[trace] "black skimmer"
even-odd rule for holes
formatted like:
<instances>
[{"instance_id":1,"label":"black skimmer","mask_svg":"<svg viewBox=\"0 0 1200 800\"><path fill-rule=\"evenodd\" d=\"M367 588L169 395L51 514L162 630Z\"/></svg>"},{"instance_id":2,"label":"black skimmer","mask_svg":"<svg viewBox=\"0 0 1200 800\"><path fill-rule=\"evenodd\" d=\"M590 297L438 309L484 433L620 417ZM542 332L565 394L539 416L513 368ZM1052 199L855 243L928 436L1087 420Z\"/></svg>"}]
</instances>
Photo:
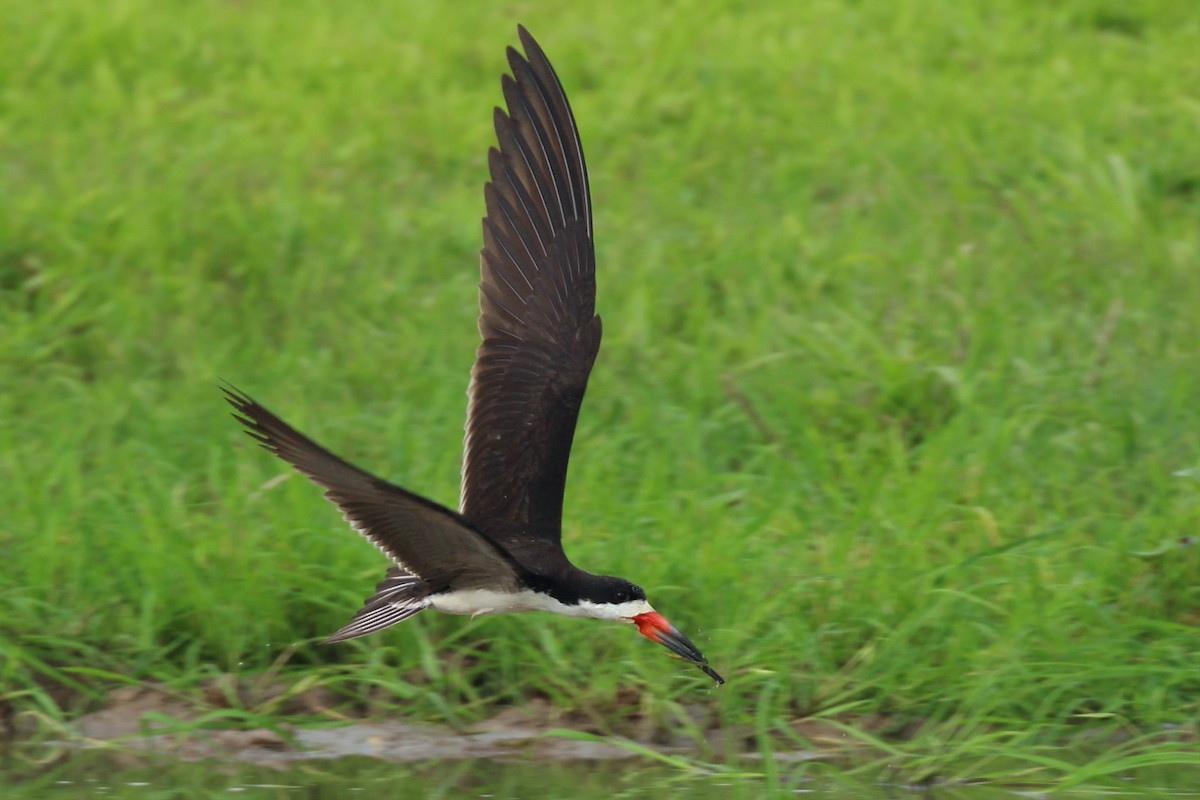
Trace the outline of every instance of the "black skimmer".
<instances>
[{"instance_id":1,"label":"black skimmer","mask_svg":"<svg viewBox=\"0 0 1200 800\"><path fill-rule=\"evenodd\" d=\"M643 634L723 683L696 646L648 603L642 589L624 578L594 575L574 567L561 545L561 519L565 478L578 413L601 338L601 320L595 313L594 249L588 179L578 134L564 90L541 48L523 27L518 28L525 56L511 47L506 51L512 74L501 79L508 113L495 108L494 123L500 147L489 150L490 183L486 184L478 326L482 337L470 378L459 513L384 481L339 458L296 431L244 393L229 386L223 390L248 434L321 487L351 525L395 563L351 621L325 641L334 643L378 631L428 609L471 616L536 610L631 623Z\"/></svg>"}]
</instances>

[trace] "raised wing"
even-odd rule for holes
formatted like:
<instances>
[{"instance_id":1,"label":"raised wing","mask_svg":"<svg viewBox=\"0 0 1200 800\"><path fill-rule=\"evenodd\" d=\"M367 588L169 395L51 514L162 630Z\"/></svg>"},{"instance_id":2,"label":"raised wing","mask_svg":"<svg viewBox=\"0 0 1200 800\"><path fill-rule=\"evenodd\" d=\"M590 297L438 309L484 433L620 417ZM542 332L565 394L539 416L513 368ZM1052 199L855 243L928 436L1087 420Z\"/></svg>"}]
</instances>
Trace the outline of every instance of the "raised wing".
<instances>
[{"instance_id":1,"label":"raised wing","mask_svg":"<svg viewBox=\"0 0 1200 800\"><path fill-rule=\"evenodd\" d=\"M479 328L482 338L471 374L460 512L479 530L513 554L531 544L559 546L563 491L576 420L601 337L601 321L595 314L594 252L587 172L575 124L566 96L545 54L522 26L519 32L526 56L510 47L507 52L512 75L501 80L508 113L496 108L494 118L499 147L489 150L490 182L484 187L487 215L483 220Z\"/></svg>"},{"instance_id":2,"label":"raised wing","mask_svg":"<svg viewBox=\"0 0 1200 800\"><path fill-rule=\"evenodd\" d=\"M380 479L335 456L295 430L244 393L230 387L224 387L225 397L235 410L235 418L246 427L247 433L272 453L286 461L326 491L324 495L340 509L348 523L389 557L408 575L420 579L422 587L408 586L405 596L411 602L448 588L467 589L486 585L499 591L517 589L517 569L510 558L484 537L469 527L457 514L433 502ZM398 586L380 584L373 599ZM402 578L389 572L389 578Z\"/></svg>"}]
</instances>

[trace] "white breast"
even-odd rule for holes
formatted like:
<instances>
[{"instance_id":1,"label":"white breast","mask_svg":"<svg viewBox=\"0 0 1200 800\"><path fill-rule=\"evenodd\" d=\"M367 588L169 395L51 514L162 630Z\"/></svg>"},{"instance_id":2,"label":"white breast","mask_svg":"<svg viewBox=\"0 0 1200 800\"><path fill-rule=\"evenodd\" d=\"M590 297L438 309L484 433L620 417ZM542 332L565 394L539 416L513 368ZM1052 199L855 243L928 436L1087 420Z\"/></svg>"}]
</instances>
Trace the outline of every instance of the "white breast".
<instances>
[{"instance_id":1,"label":"white breast","mask_svg":"<svg viewBox=\"0 0 1200 800\"><path fill-rule=\"evenodd\" d=\"M527 590L515 592L504 592L485 589L455 591L433 595L430 599L432 607L445 613L471 616L510 613L538 610L543 610L561 614L570 614L569 607L544 594Z\"/></svg>"},{"instance_id":2,"label":"white breast","mask_svg":"<svg viewBox=\"0 0 1200 800\"><path fill-rule=\"evenodd\" d=\"M618 605L593 603L586 601L573 605L563 604L549 595L525 589L515 592L503 592L485 589L450 591L429 597L431 607L445 613L474 616L532 611L545 611L567 616L597 618L629 622L633 616L654 611L645 601L632 601Z\"/></svg>"}]
</instances>

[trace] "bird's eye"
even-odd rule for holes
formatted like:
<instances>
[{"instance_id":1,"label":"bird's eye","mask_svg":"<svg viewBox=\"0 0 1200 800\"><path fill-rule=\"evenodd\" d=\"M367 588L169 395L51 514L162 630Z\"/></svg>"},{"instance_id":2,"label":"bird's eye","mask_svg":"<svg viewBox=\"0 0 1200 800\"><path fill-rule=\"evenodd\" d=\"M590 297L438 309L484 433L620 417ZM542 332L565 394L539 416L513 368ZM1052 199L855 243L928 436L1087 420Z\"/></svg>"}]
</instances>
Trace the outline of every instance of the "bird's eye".
<instances>
[{"instance_id":1,"label":"bird's eye","mask_svg":"<svg viewBox=\"0 0 1200 800\"><path fill-rule=\"evenodd\" d=\"M622 603L627 601L628 597L627 593L623 591L618 591L616 595L616 601Z\"/></svg>"}]
</instances>

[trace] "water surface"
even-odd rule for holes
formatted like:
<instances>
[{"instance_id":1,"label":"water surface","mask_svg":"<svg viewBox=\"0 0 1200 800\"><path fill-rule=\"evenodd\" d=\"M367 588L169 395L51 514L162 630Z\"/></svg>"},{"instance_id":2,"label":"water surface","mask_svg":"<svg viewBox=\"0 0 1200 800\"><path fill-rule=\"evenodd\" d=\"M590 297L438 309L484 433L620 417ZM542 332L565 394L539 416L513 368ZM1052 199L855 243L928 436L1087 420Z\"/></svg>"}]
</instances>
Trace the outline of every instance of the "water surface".
<instances>
[{"instance_id":1,"label":"water surface","mask_svg":"<svg viewBox=\"0 0 1200 800\"><path fill-rule=\"evenodd\" d=\"M896 798L920 798L924 800L1005 800L1050 796L1031 787L969 786L923 788L846 778L830 765L819 765L809 774L794 773L772 785L761 777L689 774L674 768L634 759L581 762L526 762L495 759L465 759L396 763L361 757L299 761L269 767L237 760L185 762L173 758L120 751L23 750L9 753L0 767L0 795L7 800L92 797L152 799L254 797L307 798L459 798L582 799L686 797L690 800L728 798L801 797L813 800L892 800ZM1200 798L1200 794L1184 793L1182 788L1195 785L1195 775L1160 776L1155 786L1176 786L1172 793L1155 792L1134 785L1076 790L1053 797Z\"/></svg>"}]
</instances>

